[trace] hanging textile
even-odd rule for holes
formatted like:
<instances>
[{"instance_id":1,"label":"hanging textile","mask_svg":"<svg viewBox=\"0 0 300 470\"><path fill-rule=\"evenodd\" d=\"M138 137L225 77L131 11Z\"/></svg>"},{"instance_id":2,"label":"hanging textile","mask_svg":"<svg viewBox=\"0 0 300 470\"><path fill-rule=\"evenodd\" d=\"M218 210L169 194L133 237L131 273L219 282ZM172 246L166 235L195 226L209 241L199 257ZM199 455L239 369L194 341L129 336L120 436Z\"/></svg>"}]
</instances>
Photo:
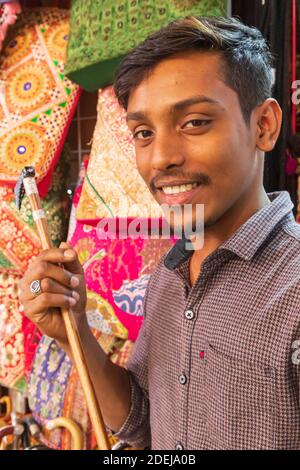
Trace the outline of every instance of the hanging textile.
<instances>
[{"instance_id":1,"label":"hanging textile","mask_svg":"<svg viewBox=\"0 0 300 470\"><path fill-rule=\"evenodd\" d=\"M117 2L109 0L73 0L71 6L71 14L70 23L71 29L68 47L68 57L66 65L66 74L74 81L89 91L94 91L101 87L112 84L114 73L121 59L127 52L145 39L148 35L177 18L192 15L226 15L227 0L161 0L158 4L157 0L132 0L128 2L123 0Z\"/></svg>"},{"instance_id":2,"label":"hanging textile","mask_svg":"<svg viewBox=\"0 0 300 470\"><path fill-rule=\"evenodd\" d=\"M46 196L50 184L51 174L61 152L69 125L79 97L79 88L64 75L64 66L69 28L69 11L53 8L24 10L16 24L12 27L8 33L0 61L0 182L14 185L18 178L22 168L27 165L35 165L40 194Z\"/></svg>"}]
</instances>

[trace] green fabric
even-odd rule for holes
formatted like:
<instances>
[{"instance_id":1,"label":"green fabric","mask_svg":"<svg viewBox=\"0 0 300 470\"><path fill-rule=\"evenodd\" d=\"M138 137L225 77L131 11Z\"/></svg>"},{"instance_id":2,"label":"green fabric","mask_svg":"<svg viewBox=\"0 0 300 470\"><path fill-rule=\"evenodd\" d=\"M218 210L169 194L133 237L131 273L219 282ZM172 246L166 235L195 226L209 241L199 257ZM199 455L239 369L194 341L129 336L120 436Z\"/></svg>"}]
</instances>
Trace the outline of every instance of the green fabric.
<instances>
[{"instance_id":1,"label":"green fabric","mask_svg":"<svg viewBox=\"0 0 300 470\"><path fill-rule=\"evenodd\" d=\"M164 0L160 1L154 0L73 0L71 9L70 30L65 71L68 77L88 91L92 91L112 83L115 70L122 57L154 31L158 30L173 20L190 15L226 15L227 0Z\"/></svg>"},{"instance_id":2,"label":"green fabric","mask_svg":"<svg viewBox=\"0 0 300 470\"><path fill-rule=\"evenodd\" d=\"M0 251L0 268L7 269L13 268L13 266L11 262L6 258L4 254Z\"/></svg>"}]
</instances>

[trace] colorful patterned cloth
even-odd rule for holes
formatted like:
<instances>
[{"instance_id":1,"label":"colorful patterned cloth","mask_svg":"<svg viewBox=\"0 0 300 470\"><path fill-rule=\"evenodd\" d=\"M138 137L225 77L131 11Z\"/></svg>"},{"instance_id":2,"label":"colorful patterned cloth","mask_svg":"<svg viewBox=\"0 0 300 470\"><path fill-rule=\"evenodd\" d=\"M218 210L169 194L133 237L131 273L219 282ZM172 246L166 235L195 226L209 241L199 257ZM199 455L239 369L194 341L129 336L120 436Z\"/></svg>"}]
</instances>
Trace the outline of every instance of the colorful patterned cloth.
<instances>
[{"instance_id":1,"label":"colorful patterned cloth","mask_svg":"<svg viewBox=\"0 0 300 470\"><path fill-rule=\"evenodd\" d=\"M15 198L12 186L3 183L0 187L0 272L13 272L19 275L25 272L30 262L37 256L41 249L41 243L35 227L29 202L26 196L24 197L20 211L16 208ZM67 147L62 152L60 161L52 174L50 190L47 195L42 201L42 205L47 217L51 240L57 247L61 241L65 239L67 228L68 206L67 208L68 201L66 197L66 179L68 152Z\"/></svg>"},{"instance_id":2,"label":"colorful patterned cloth","mask_svg":"<svg viewBox=\"0 0 300 470\"><path fill-rule=\"evenodd\" d=\"M141 42L151 33L177 18L192 15L226 15L227 0L159 0L134 0L128 1L120 0L116 1L108 0L73 0L71 8L71 32L68 47L68 58L66 66L66 72L70 78L87 90L92 91L112 83L115 70L122 57L131 49Z\"/></svg>"},{"instance_id":3,"label":"colorful patterned cloth","mask_svg":"<svg viewBox=\"0 0 300 470\"><path fill-rule=\"evenodd\" d=\"M51 173L61 152L68 128L79 97L79 88L64 75L64 66L69 29L69 11L54 8L36 9L25 10L15 24L8 33L0 60L0 181L7 183L15 184L24 165L35 165L40 195L45 196L49 187Z\"/></svg>"},{"instance_id":4,"label":"colorful patterned cloth","mask_svg":"<svg viewBox=\"0 0 300 470\"><path fill-rule=\"evenodd\" d=\"M59 416L69 417L81 427L84 439L84 449L95 449L96 443L88 413L82 388L79 382L76 371L67 355L60 349L55 341L50 338L43 336L37 349L28 385L28 390L29 405L37 422L43 425L49 420ZM125 367L133 346L133 342L118 339L111 335L106 335L95 329L91 330L103 349L110 357L113 362L121 366ZM71 448L71 436L66 430L56 429L43 438L43 442L51 448L67 450Z\"/></svg>"},{"instance_id":5,"label":"colorful patterned cloth","mask_svg":"<svg viewBox=\"0 0 300 470\"><path fill-rule=\"evenodd\" d=\"M12 1L10 2L2 2L0 5L0 50L2 49L2 45L5 38L7 34L8 27L16 22L17 18L17 15L19 15L21 11L21 7L19 3L19 1Z\"/></svg>"},{"instance_id":6,"label":"colorful patterned cloth","mask_svg":"<svg viewBox=\"0 0 300 470\"><path fill-rule=\"evenodd\" d=\"M150 218L159 218L162 214L161 209L152 196L137 170L133 140L125 119L125 112L118 103L111 86L99 92L98 110L98 117L93 139L91 154L86 176L77 210L77 219L93 225L105 217Z\"/></svg>"},{"instance_id":7,"label":"colorful patterned cloth","mask_svg":"<svg viewBox=\"0 0 300 470\"><path fill-rule=\"evenodd\" d=\"M18 284L21 277L7 273L0 273L0 385L7 387L16 388L23 391L25 387L24 374L24 349L22 329L22 317L20 313L20 305L18 299Z\"/></svg>"},{"instance_id":8,"label":"colorful patterned cloth","mask_svg":"<svg viewBox=\"0 0 300 470\"><path fill-rule=\"evenodd\" d=\"M75 231L69 243L74 247L84 268L87 287L89 291L88 298L87 313L94 325L98 325L102 332L115 335L121 338L135 341L143 319L143 313L142 302L150 275L162 255L171 247L173 242L169 240L140 239L130 239L100 240L97 231L94 227L78 223Z\"/></svg>"}]
</instances>

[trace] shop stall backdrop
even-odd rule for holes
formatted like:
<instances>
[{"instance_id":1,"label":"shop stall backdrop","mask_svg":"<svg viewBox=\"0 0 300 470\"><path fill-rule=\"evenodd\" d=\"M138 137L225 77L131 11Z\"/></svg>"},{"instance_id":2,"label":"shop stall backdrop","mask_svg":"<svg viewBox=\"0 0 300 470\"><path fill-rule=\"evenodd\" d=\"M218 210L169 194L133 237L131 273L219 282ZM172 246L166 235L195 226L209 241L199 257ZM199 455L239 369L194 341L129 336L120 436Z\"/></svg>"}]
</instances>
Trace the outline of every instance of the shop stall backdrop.
<instances>
[{"instance_id":1,"label":"shop stall backdrop","mask_svg":"<svg viewBox=\"0 0 300 470\"><path fill-rule=\"evenodd\" d=\"M283 108L285 119L283 130L275 150L266 156L265 185L267 191L288 189L295 204L295 216L300 220L300 105L291 105L292 81L300 77L300 1L256 0L249 2L217 0L132 1L50 1L26 0L22 2L0 2L0 232L0 395L17 393L23 400L21 408L24 416L31 415L42 428L48 421L60 416L69 418L79 425L83 439L83 448L94 449L96 444L78 378L70 360L51 338L42 335L24 316L18 300L18 282L29 263L41 249L26 200L20 214L16 209L12 193L13 185L22 166L32 162L38 167L38 181L53 240L57 246L65 238L76 250L85 270L88 293L87 315L90 326L98 342L114 362L125 367L143 320L143 300L149 277L159 259L173 244L174 240L148 240L144 238L120 240L99 239L97 224L102 217L134 217L149 218L142 205L146 202L156 217L162 216L159 208L151 198L135 167L133 143L125 122L125 112L119 107L111 86L114 71L122 56L149 33L179 16L190 14L226 14L229 8L244 21L259 27L269 42L277 57L274 94ZM69 449L72 445L71 435L67 429L55 429L40 436L41 443L55 449ZM129 213L118 213L116 194L128 201ZM32 150L36 160L27 161L28 147ZM117 442L110 436L112 445Z\"/></svg>"}]
</instances>

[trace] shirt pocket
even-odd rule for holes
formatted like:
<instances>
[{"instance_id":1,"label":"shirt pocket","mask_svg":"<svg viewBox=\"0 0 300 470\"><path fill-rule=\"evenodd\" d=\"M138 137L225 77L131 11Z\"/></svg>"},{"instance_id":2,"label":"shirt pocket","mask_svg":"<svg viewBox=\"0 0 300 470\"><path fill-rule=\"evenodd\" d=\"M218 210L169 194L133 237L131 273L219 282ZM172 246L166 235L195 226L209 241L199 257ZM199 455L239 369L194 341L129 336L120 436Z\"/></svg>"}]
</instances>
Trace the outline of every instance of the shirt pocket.
<instances>
[{"instance_id":1,"label":"shirt pocket","mask_svg":"<svg viewBox=\"0 0 300 470\"><path fill-rule=\"evenodd\" d=\"M208 345L205 368L205 392L206 396L204 410L207 431L209 440L219 446L220 449L275 449L275 388L276 370L272 367L266 367L234 358L217 351L212 345Z\"/></svg>"}]
</instances>

